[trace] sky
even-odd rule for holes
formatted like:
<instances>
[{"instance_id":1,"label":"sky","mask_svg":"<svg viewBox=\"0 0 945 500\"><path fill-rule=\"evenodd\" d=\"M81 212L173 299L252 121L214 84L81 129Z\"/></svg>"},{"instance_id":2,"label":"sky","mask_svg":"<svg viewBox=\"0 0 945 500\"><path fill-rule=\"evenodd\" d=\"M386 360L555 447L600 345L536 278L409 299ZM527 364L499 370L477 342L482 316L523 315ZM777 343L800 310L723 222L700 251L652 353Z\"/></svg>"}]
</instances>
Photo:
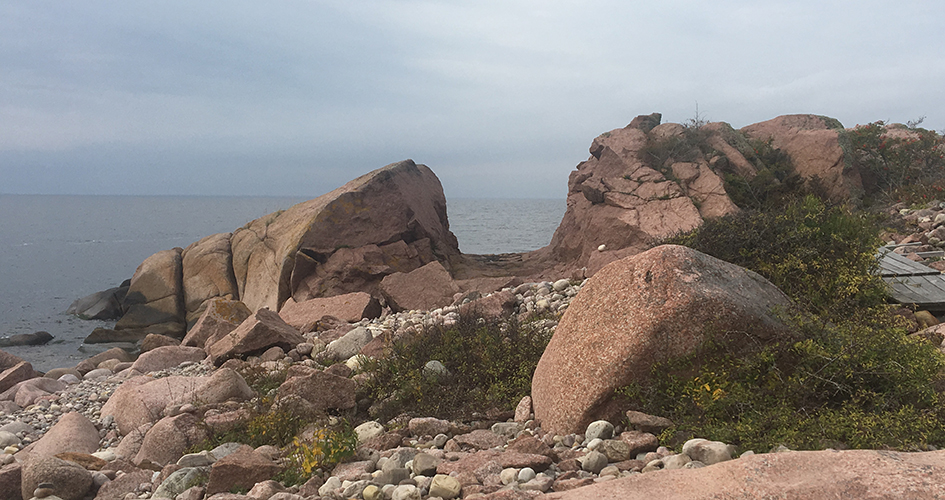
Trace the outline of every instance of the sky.
<instances>
[{"instance_id":1,"label":"sky","mask_svg":"<svg viewBox=\"0 0 945 500\"><path fill-rule=\"evenodd\" d=\"M945 130L945 32L940 1L638 1L634 0L324 1L122 1L0 0L0 194L69 194L318 196L374 169L408 158L427 165L438 175L448 198L565 198L569 172L588 157L588 146L598 134L627 125L636 115L661 112L664 122L683 122L696 115L740 127L786 114L811 113L837 117L846 127L878 120L904 122L925 117L924 128Z\"/></svg>"}]
</instances>

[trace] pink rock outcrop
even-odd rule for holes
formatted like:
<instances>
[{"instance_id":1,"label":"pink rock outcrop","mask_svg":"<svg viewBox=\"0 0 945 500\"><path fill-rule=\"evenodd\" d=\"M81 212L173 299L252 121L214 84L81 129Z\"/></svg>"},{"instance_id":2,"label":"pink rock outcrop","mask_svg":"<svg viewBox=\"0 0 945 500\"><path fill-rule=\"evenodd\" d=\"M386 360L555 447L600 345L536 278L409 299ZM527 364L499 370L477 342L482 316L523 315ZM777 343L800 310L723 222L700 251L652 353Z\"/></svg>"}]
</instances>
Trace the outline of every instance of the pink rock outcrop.
<instances>
[{"instance_id":1,"label":"pink rock outcrop","mask_svg":"<svg viewBox=\"0 0 945 500\"><path fill-rule=\"evenodd\" d=\"M287 301L279 312L284 321L291 326L300 330L327 315L353 324L363 319L373 319L379 317L381 313L381 306L377 299L364 292L354 292L335 296L314 298L301 302L297 302L291 298Z\"/></svg>"},{"instance_id":2,"label":"pink rock outcrop","mask_svg":"<svg viewBox=\"0 0 945 500\"><path fill-rule=\"evenodd\" d=\"M231 233L222 233L208 236L188 246L182 253L182 287L187 326L192 326L205 310L207 301L214 298L218 298L234 300L238 298L238 288L232 266L232 254L230 246Z\"/></svg>"},{"instance_id":3,"label":"pink rock outcrop","mask_svg":"<svg viewBox=\"0 0 945 500\"><path fill-rule=\"evenodd\" d=\"M807 180L818 179L831 198L837 201L846 200L862 194L862 180L857 169L850 168L850 162L841 146L842 125L836 120L821 116L804 114L785 115L766 121L743 127L740 131L749 137L762 140L771 140L772 147L780 149L789 155L797 173Z\"/></svg>"},{"instance_id":4,"label":"pink rock outcrop","mask_svg":"<svg viewBox=\"0 0 945 500\"><path fill-rule=\"evenodd\" d=\"M610 264L589 280L567 309L537 366L532 383L532 400L535 416L546 430L559 434L582 432L591 421L602 419L618 421L620 410L613 399L615 389L647 378L653 364L693 352L709 334L722 341L730 331L762 339L771 338L785 330L772 314L772 309L789 307L789 299L772 284L757 274L685 247L665 245Z\"/></svg>"},{"instance_id":5,"label":"pink rock outcrop","mask_svg":"<svg viewBox=\"0 0 945 500\"><path fill-rule=\"evenodd\" d=\"M835 498L866 498L878 500L941 498L945 487L945 452L904 453L874 450L824 450L752 455L702 468L687 470L663 470L595 484L564 492L548 494L542 497L551 500L580 500L592 498L600 500L677 499L714 500L752 498L816 499Z\"/></svg>"},{"instance_id":6,"label":"pink rock outcrop","mask_svg":"<svg viewBox=\"0 0 945 500\"><path fill-rule=\"evenodd\" d=\"M185 312L183 297L181 248L176 248L159 252L149 257L139 265L132 278L130 287L121 305L125 313L115 326L115 330L138 335L142 338L149 333L161 334L181 339L185 332Z\"/></svg>"},{"instance_id":7,"label":"pink rock outcrop","mask_svg":"<svg viewBox=\"0 0 945 500\"><path fill-rule=\"evenodd\" d=\"M407 160L389 165L353 180L341 187L316 199L296 205L283 212L263 217L234 232L232 237L233 265L242 300L252 311L265 306L276 312L290 296L300 302L310 298L370 289L388 274L398 271L409 271L435 259L445 259L458 253L458 243L448 228L445 198L439 181L429 168ZM334 265L333 260L344 260L345 266ZM323 272L329 269L336 270L330 274Z\"/></svg>"}]
</instances>

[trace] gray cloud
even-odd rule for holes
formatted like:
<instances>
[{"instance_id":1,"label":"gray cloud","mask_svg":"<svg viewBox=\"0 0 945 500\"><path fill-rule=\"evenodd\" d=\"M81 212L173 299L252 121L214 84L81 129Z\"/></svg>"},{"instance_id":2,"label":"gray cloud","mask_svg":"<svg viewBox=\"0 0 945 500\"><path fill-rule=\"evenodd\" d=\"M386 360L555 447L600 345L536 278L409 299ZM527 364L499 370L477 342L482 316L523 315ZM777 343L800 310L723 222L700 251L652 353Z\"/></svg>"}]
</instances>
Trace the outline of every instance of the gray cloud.
<instances>
[{"instance_id":1,"label":"gray cloud","mask_svg":"<svg viewBox=\"0 0 945 500\"><path fill-rule=\"evenodd\" d=\"M499 1L293 1L277 2L7 2L0 11L0 193L243 194L319 195L371 169L409 157L433 167L449 196L563 197L568 172L587 155L587 146L597 134L624 125L637 114L661 111L666 121L684 121L696 112L738 127L787 113L819 113L839 118L846 126L882 119L902 122L925 115L928 128L945 129L945 108L939 88L945 74L938 6L934 1L739 2Z\"/></svg>"}]
</instances>

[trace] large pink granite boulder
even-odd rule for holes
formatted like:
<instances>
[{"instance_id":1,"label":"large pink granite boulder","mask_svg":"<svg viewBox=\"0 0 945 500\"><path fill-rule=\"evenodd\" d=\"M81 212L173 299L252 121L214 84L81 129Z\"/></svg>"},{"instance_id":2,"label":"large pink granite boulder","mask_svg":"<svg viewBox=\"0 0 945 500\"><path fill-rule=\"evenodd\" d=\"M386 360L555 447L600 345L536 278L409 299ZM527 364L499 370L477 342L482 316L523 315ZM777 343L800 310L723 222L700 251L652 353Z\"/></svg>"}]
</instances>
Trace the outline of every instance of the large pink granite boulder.
<instances>
[{"instance_id":1,"label":"large pink granite boulder","mask_svg":"<svg viewBox=\"0 0 945 500\"><path fill-rule=\"evenodd\" d=\"M21 407L25 408L33 404L38 399L63 390L67 389L67 384L59 381L43 377L38 377L25 380L16 384L0 394L0 401L12 401Z\"/></svg>"},{"instance_id":2,"label":"large pink granite boulder","mask_svg":"<svg viewBox=\"0 0 945 500\"><path fill-rule=\"evenodd\" d=\"M62 416L57 423L50 428L39 440L33 443L20 452L33 458L54 456L66 452L73 452L90 454L98 451L100 442L99 431L85 415L77 412L71 412Z\"/></svg>"},{"instance_id":3,"label":"large pink granite boulder","mask_svg":"<svg viewBox=\"0 0 945 500\"><path fill-rule=\"evenodd\" d=\"M265 307L277 311L290 296L299 300L326 295L326 289L337 278L323 275L311 281L319 267L328 263L336 252L374 245L379 246L401 241L407 254L415 254L410 269L426 263L421 256L445 259L458 253L458 243L448 228L445 198L439 181L428 167L406 160L379 169L353 180L331 192L283 211L263 217L234 232L231 240L234 273L239 287L239 297L252 311ZM365 266L366 274L352 274L345 277L355 288L344 291L368 290L390 271L383 263L376 272Z\"/></svg>"},{"instance_id":4,"label":"large pink granite boulder","mask_svg":"<svg viewBox=\"0 0 945 500\"><path fill-rule=\"evenodd\" d=\"M177 403L197 403L193 395L209 379L205 377L170 376L157 379L147 376L137 376L126 381L119 386L101 409L102 416L112 415L122 435L126 435L144 424L153 423L163 417L165 408L169 405Z\"/></svg>"},{"instance_id":5,"label":"large pink granite boulder","mask_svg":"<svg viewBox=\"0 0 945 500\"><path fill-rule=\"evenodd\" d=\"M188 246L182 253L182 284L187 325L192 326L205 310L207 301L214 298L238 299L238 287L233 273L230 243L231 233L222 233L208 236Z\"/></svg>"},{"instance_id":6,"label":"large pink granite boulder","mask_svg":"<svg viewBox=\"0 0 945 500\"><path fill-rule=\"evenodd\" d=\"M381 281L380 290L387 300L388 305L395 311L418 310L428 310L442 307L452 304L453 295L460 291L459 287L448 272L440 262L434 261L407 273L395 273L387 276Z\"/></svg>"},{"instance_id":7,"label":"large pink granite boulder","mask_svg":"<svg viewBox=\"0 0 945 500\"><path fill-rule=\"evenodd\" d=\"M252 316L248 318L237 328L208 346L207 352L212 362L218 366L228 359L245 355L258 354L272 347L276 346L288 351L306 340L299 331L285 323L278 314L267 309L260 309Z\"/></svg>"},{"instance_id":8,"label":"large pink granite boulder","mask_svg":"<svg viewBox=\"0 0 945 500\"><path fill-rule=\"evenodd\" d=\"M654 364L691 353L710 335L723 342L728 332L744 332L764 340L775 337L785 330L771 310L790 306L789 299L760 275L685 247L664 245L608 265L589 280L571 303L538 364L533 378L532 397L535 415L545 430L558 434L582 432L590 422L600 419L619 421L620 409L612 398L616 389L635 381L646 381Z\"/></svg>"},{"instance_id":9,"label":"large pink granite boulder","mask_svg":"<svg viewBox=\"0 0 945 500\"><path fill-rule=\"evenodd\" d=\"M133 462L138 465L148 461L159 466L163 466L176 461L189 449L207 439L208 435L205 428L197 417L188 413L183 413L178 415L161 419L148 430Z\"/></svg>"},{"instance_id":10,"label":"large pink granite boulder","mask_svg":"<svg viewBox=\"0 0 945 500\"><path fill-rule=\"evenodd\" d=\"M21 486L21 494L23 498L34 498L33 493L41 483L50 483L54 486L51 493L62 500L83 500L94 484L91 473L78 464L53 457L39 457L25 463L22 469ZM13 492L3 492L11 497Z\"/></svg>"},{"instance_id":11,"label":"large pink granite boulder","mask_svg":"<svg viewBox=\"0 0 945 500\"><path fill-rule=\"evenodd\" d=\"M568 268L586 268L586 274L591 275L609 262L642 251L658 239L698 227L702 222L702 216L693 201L718 195L716 175L707 168L693 167L682 184L670 178L670 170L660 172L647 165L640 156L648 141L646 129L653 120L639 121L635 124L602 134L590 145L591 157L570 174L568 185L567 210L548 247L553 261ZM726 211L718 202L712 213ZM694 198L686 196L690 185ZM605 251L597 250L603 244Z\"/></svg>"},{"instance_id":12,"label":"large pink granite boulder","mask_svg":"<svg viewBox=\"0 0 945 500\"><path fill-rule=\"evenodd\" d=\"M354 292L347 294L309 299L301 302L297 302L290 298L278 313L290 326L300 330L327 315L353 324L363 319L373 319L379 317L381 313L381 307L377 299L364 292Z\"/></svg>"},{"instance_id":13,"label":"large pink granite boulder","mask_svg":"<svg viewBox=\"0 0 945 500\"><path fill-rule=\"evenodd\" d=\"M242 302L216 297L208 300L204 303L204 311L181 342L182 345L202 348L235 330L243 322L253 314Z\"/></svg>"},{"instance_id":14,"label":"large pink granite boulder","mask_svg":"<svg viewBox=\"0 0 945 500\"><path fill-rule=\"evenodd\" d=\"M542 497L551 500L651 500L687 498L695 500L751 498L819 499L836 498L866 498L878 500L931 499L940 498L945 490L945 451L912 453L872 450L825 450L753 455L703 468L684 470L666 470L607 481L564 492L548 494Z\"/></svg>"},{"instance_id":15,"label":"large pink granite boulder","mask_svg":"<svg viewBox=\"0 0 945 500\"><path fill-rule=\"evenodd\" d=\"M176 248L156 253L146 259L138 267L133 275L129 289L123 300L122 307L125 313L115 326L115 330L138 335L142 338L149 333L161 334L181 339L185 332L185 312L183 300L182 269L181 248Z\"/></svg>"}]
</instances>

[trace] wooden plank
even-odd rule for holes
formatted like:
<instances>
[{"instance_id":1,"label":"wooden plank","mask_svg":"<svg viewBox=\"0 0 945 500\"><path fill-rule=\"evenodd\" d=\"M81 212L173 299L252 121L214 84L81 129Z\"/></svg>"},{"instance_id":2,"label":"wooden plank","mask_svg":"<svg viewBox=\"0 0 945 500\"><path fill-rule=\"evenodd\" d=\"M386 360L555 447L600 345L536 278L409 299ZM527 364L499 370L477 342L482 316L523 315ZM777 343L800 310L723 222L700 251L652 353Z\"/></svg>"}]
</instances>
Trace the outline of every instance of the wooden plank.
<instances>
[{"instance_id":1,"label":"wooden plank","mask_svg":"<svg viewBox=\"0 0 945 500\"><path fill-rule=\"evenodd\" d=\"M903 276L940 275L940 272L906 258L891 251L882 248L879 253L880 274L882 277Z\"/></svg>"},{"instance_id":2,"label":"wooden plank","mask_svg":"<svg viewBox=\"0 0 945 500\"><path fill-rule=\"evenodd\" d=\"M925 276L910 276L884 277L883 280L890 285L892 298L897 302L904 304L912 304L924 308L941 309L945 308L945 275L931 276Z\"/></svg>"}]
</instances>

